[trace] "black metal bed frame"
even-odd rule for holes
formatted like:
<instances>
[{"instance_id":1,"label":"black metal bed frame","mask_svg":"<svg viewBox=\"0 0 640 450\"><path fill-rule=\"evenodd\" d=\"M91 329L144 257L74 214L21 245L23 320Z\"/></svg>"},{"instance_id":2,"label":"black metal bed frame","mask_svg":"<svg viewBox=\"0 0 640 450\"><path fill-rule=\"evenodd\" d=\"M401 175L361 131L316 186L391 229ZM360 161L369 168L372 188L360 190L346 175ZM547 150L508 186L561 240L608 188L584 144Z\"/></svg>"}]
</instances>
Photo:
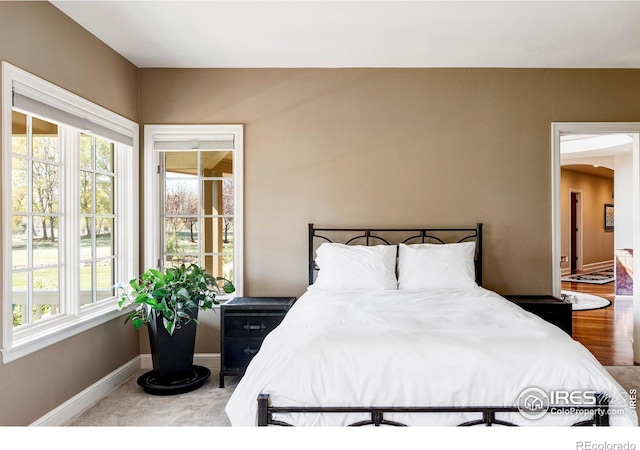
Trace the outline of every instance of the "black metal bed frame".
<instances>
[{"instance_id":1,"label":"black metal bed frame","mask_svg":"<svg viewBox=\"0 0 640 450\"><path fill-rule=\"evenodd\" d=\"M403 427L408 425L398 422L384 419L384 413L482 413L482 419L475 420L462 423L456 426L463 427L481 425L490 426L494 425L511 426L519 426L513 423L495 418L497 413L511 413L520 411L518 407L496 407L486 406L476 407L472 406L464 407L321 407L304 407L270 406L268 394L259 394L257 399L258 405L258 415L257 426L264 426L274 425L283 426L294 426L286 422L274 419L272 414L285 413L367 413L371 414L371 419L352 423L348 427L355 427L371 425L376 426L382 425ZM583 406L578 407L584 411L593 411L593 418L575 423L571 426L609 426L609 398L603 394L597 394L595 405ZM551 406L547 407L556 411L573 411L577 407L565 405L557 406Z\"/></svg>"},{"instance_id":2,"label":"black metal bed frame","mask_svg":"<svg viewBox=\"0 0 640 450\"><path fill-rule=\"evenodd\" d=\"M331 243L336 241L326 236L332 232L356 233L356 235L347 239L343 244L354 244L361 239L366 246L379 244L394 245L402 243L435 241L442 244L475 240L476 244L475 265L476 283L482 286L483 223L478 223L473 227L398 228L318 228L309 223L309 285L313 284L317 267L314 256L315 252L314 238L317 238ZM520 412L519 407L469 406L389 407L380 406L357 407L307 406L274 406L270 404L269 394L259 394L257 398L258 406L257 426L275 425L284 426L293 426L290 424L273 418L273 414L292 413L318 413L322 414L341 413L370 413L371 419L352 423L348 426L384 425L393 426L408 426L402 423L385 419L384 413L415 413L419 414L434 413L481 413L483 418L458 424L462 427L480 425L490 426L494 425L517 426L516 424L496 418L496 414ZM593 411L593 418L577 422L571 426L609 426L609 396L597 393L595 405L578 406L583 411ZM395 244L384 237L384 233L404 233L409 235ZM574 411L576 406L566 405L548 406L556 411ZM445 241L439 234L452 233L463 236L451 241Z\"/></svg>"},{"instance_id":3,"label":"black metal bed frame","mask_svg":"<svg viewBox=\"0 0 640 450\"><path fill-rule=\"evenodd\" d=\"M426 243L431 240L441 244L452 243L459 243L467 241L475 241L475 272L477 285L482 285L483 224L479 223L472 227L393 228L316 228L311 222L308 226L308 243L309 247L308 262L309 285L314 284L315 272L319 270L315 262L315 252L314 237L330 243L337 242L325 235L338 232L359 233L341 242L347 245L354 244L360 240L364 240L364 245L368 246L377 244L396 245L400 243L406 244L413 243ZM384 237L385 233L400 233L408 235L403 239L391 244L388 238ZM462 233L463 237L452 240L446 240L445 234Z\"/></svg>"}]
</instances>

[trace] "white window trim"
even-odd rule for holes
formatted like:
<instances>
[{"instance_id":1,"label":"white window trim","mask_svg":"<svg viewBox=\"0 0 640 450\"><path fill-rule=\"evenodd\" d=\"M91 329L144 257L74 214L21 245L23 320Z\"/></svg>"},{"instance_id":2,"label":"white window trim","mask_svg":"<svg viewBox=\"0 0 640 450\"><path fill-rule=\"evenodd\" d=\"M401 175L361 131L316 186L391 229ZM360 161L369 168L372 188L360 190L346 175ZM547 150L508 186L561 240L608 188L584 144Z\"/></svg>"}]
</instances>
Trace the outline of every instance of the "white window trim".
<instances>
[{"instance_id":1,"label":"white window trim","mask_svg":"<svg viewBox=\"0 0 640 450\"><path fill-rule=\"evenodd\" d=\"M75 113L84 111L86 115L127 133L133 140L130 160L125 162L120 159L116 164L117 177L124 181L126 186L116 188L114 200L120 207L118 213L129 220L120 223L115 242L116 252L119 257L119 267L114 275L116 279L122 278L125 282L136 276L139 269L138 260L138 184L139 172L138 155L139 139L138 124L3 61L2 68L2 181L11 180L12 90L15 82L28 87L34 91L43 93L43 98L55 98L58 102L57 107L67 107ZM100 302L94 305L80 309L79 304L60 317L34 324L27 329L14 332L12 325L11 288L11 251L12 245L11 226L8 230L2 226L2 259L3 269L1 274L2 312L0 351L5 364L57 343L126 314L116 310L117 298ZM2 218L12 215L12 189L2 189ZM61 297L65 286L74 287L79 276L68 270L61 274ZM66 217L64 232L66 236L76 224L72 216ZM68 238L67 252L79 251L79 244ZM71 176L65 175L61 180L67 192L74 192L68 185ZM63 266L69 263L63 260Z\"/></svg>"},{"instance_id":2,"label":"white window trim","mask_svg":"<svg viewBox=\"0 0 640 450\"><path fill-rule=\"evenodd\" d=\"M243 125L239 124L229 125L144 125L144 177L145 181L144 198L145 219L144 232L145 239L144 246L144 254L145 268L158 268L161 251L159 245L161 241L160 220L160 183L158 169L160 162L158 152L154 151L154 142L163 140L198 141L225 138L234 140L233 172L234 182L234 276L235 296L242 296L244 283L243 260L244 224L243 217Z\"/></svg>"}]
</instances>

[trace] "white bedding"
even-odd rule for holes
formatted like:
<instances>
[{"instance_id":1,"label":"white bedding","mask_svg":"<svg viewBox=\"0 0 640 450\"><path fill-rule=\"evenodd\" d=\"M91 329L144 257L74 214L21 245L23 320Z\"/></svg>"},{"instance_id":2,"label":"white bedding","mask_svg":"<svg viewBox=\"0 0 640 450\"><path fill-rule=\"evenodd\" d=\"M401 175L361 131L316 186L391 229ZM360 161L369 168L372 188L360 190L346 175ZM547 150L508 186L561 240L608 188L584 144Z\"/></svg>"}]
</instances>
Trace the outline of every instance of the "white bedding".
<instances>
[{"instance_id":1,"label":"white bedding","mask_svg":"<svg viewBox=\"0 0 640 450\"><path fill-rule=\"evenodd\" d=\"M587 390L607 393L617 405L615 415L610 415L610 425L637 425L636 410L628 406L626 393L586 348L558 328L527 312L491 291L481 288L454 290L405 291L401 290L327 291L311 287L294 305L280 325L266 337L261 349L252 361L226 406L226 412L233 426L252 426L256 424L257 396L261 393L269 394L272 406L514 406L524 388L536 387L548 392L555 390ZM340 426L371 418L369 414L275 414L273 418L299 426ZM480 413L464 413L386 414L384 418L412 425L454 425L481 418ZM519 413L498 413L496 418L522 425L570 425L591 415L548 414L538 420L527 420Z\"/></svg>"}]
</instances>

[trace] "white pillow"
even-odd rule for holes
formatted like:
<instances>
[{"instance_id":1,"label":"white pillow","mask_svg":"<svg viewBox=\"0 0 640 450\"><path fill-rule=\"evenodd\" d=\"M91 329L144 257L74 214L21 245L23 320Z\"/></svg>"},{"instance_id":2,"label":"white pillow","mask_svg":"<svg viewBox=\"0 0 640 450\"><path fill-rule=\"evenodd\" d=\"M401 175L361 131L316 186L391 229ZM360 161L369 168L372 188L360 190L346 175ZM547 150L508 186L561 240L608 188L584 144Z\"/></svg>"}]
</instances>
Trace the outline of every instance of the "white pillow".
<instances>
[{"instance_id":1,"label":"white pillow","mask_svg":"<svg viewBox=\"0 0 640 450\"><path fill-rule=\"evenodd\" d=\"M319 268L318 276L313 286L316 288L333 290L354 289L397 289L397 281L395 269L397 246L393 245L379 245L373 246L351 245L332 243L322 243L316 252L316 263Z\"/></svg>"},{"instance_id":2,"label":"white pillow","mask_svg":"<svg viewBox=\"0 0 640 450\"><path fill-rule=\"evenodd\" d=\"M399 289L408 290L416 290L446 288L467 288L476 287L474 258L475 252L475 242L465 242L450 244L417 244L411 245L399 244L398 275Z\"/></svg>"}]
</instances>

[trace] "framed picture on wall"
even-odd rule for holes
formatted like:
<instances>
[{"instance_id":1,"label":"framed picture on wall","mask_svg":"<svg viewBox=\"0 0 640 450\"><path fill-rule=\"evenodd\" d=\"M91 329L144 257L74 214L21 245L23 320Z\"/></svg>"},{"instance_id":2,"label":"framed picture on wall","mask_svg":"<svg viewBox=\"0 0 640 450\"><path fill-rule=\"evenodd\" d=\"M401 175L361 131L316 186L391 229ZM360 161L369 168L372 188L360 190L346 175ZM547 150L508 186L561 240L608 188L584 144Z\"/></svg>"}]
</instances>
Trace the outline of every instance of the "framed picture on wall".
<instances>
[{"instance_id":1,"label":"framed picture on wall","mask_svg":"<svg viewBox=\"0 0 640 450\"><path fill-rule=\"evenodd\" d=\"M604 225L605 231L613 231L614 229L614 205L612 204L605 204L604 207Z\"/></svg>"}]
</instances>

